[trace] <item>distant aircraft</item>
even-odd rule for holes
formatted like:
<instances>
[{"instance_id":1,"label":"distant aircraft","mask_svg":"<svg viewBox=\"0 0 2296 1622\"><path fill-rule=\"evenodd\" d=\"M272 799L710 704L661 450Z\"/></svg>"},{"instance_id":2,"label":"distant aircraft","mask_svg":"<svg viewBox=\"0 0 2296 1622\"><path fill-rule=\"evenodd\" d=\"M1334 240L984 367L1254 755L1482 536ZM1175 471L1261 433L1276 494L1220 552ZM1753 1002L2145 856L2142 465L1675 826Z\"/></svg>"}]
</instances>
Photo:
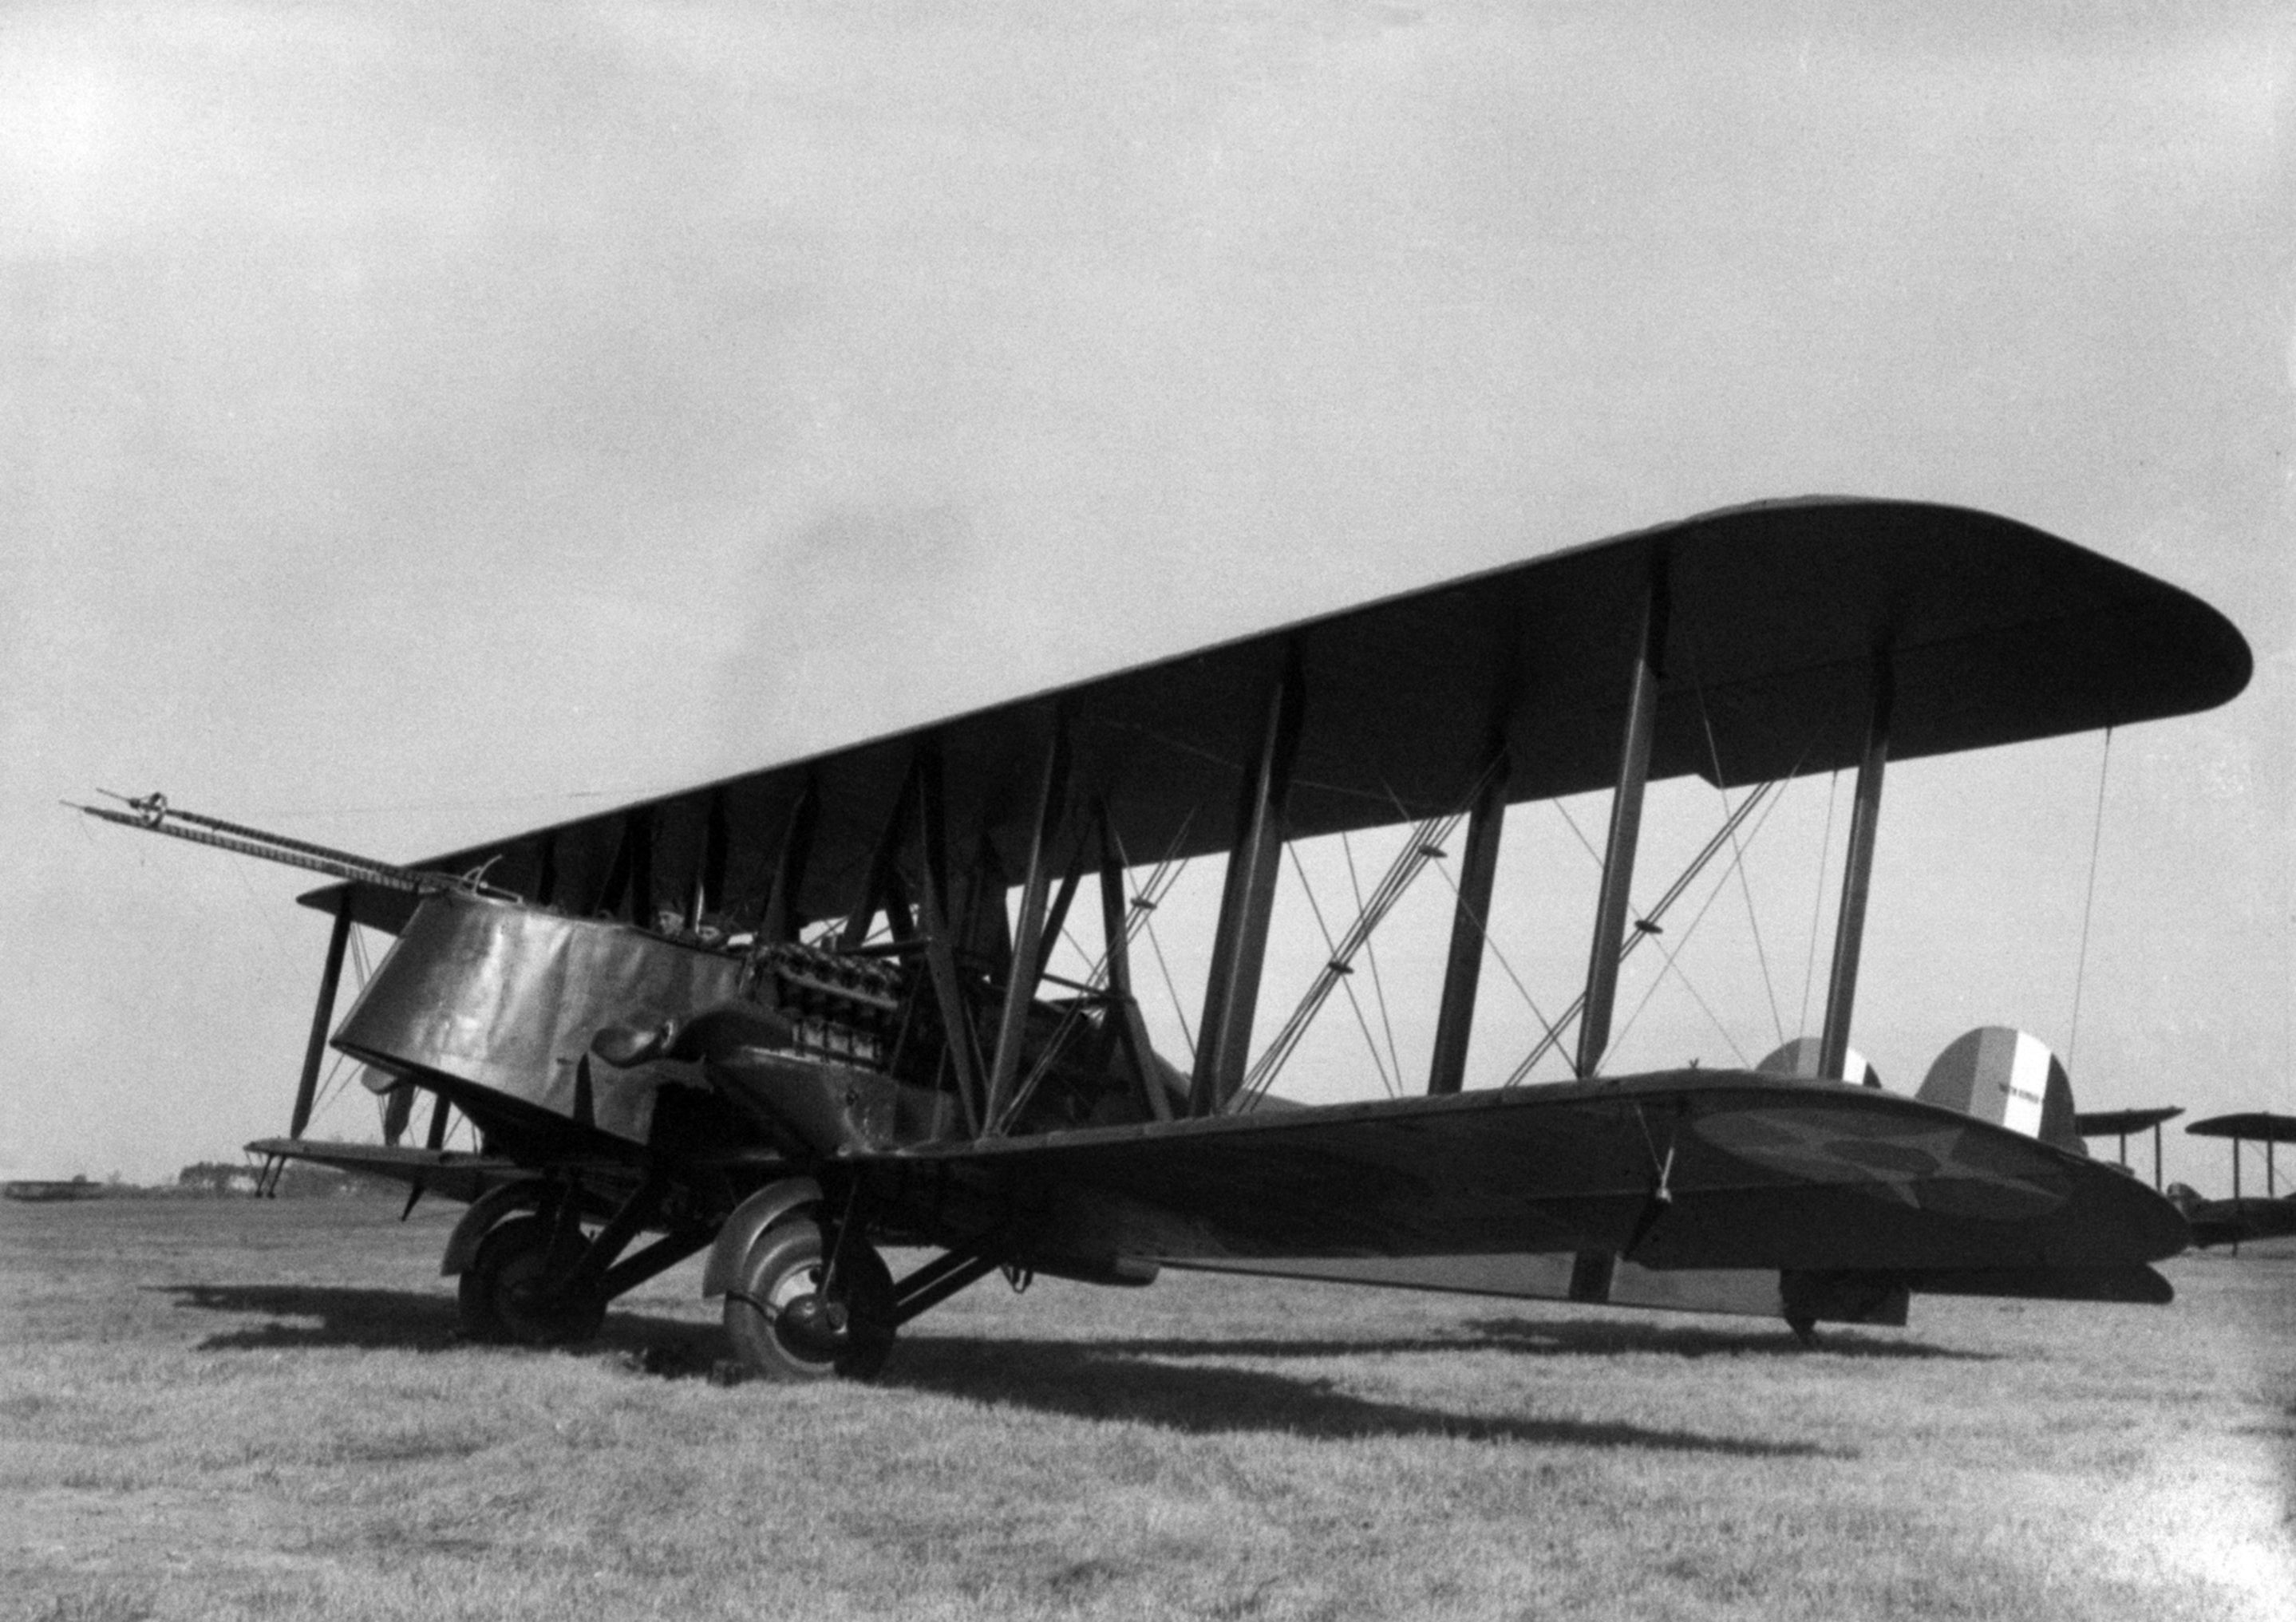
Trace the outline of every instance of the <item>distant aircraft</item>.
<instances>
[{"instance_id":1,"label":"distant aircraft","mask_svg":"<svg viewBox=\"0 0 2296 1622\"><path fill-rule=\"evenodd\" d=\"M2082 1153L2063 1098L2014 1041L1955 1060L1956 1107L1842 1082L1885 764L2184 714L2230 700L2250 676L2248 647L2216 610L2164 583L2002 517L1923 504L1822 498L1739 508L1587 545L402 868L175 809L156 795L97 815L313 868L343 881L304 897L335 921L289 1136L251 1149L376 1174L471 1203L446 1248L469 1331L536 1342L581 1339L619 1293L698 1251L738 1354L767 1376L873 1373L902 1324L991 1272L1140 1285L1164 1266L1558 1257L1572 1285L1720 1271L1755 1280L1794 1327L1901 1314L1908 1291L2166 1300L2152 1263L2185 1247L2185 1224L2160 1195ZM1742 795L1710 855L1783 779L1850 766L1857 779L1824 1016L1809 1075L1708 1068L1606 1072L1620 959L1661 924L1628 904L1646 782L1695 774ZM1583 993L1502 1086L1463 1087L1506 807L1608 786L1612 802ZM1409 881L1439 862L1457 898L1424 1095L1297 1108L1267 1095L1275 1072ZM1290 1020L1253 1047L1277 873L1289 841L1384 826L1410 831ZM1221 856L1226 878L1185 1065L1153 1051L1136 1001L1135 946L1177 864ZM341 1053L433 1098L426 1147L340 1146L303 1138L331 1030ZM338 1028L332 1004L354 922L398 938ZM1076 899L1097 894L1099 955L1081 978L1048 971ZM935 1257L897 1282L880 1248L929 1247ZM1573 1080L1521 1085L1547 1050L1569 1055ZM477 1126L482 1153L445 1149L450 1110Z\"/></svg>"},{"instance_id":2,"label":"distant aircraft","mask_svg":"<svg viewBox=\"0 0 2296 1622\"><path fill-rule=\"evenodd\" d=\"M2191 1124L2186 1129L2190 1135L2228 1139L2231 1143L2233 1195L2230 1200L2207 1200L2185 1184L2172 1185L2167 1194L2185 1216L2197 1245L2202 1248L2277 1237L2296 1233L2296 1196L2278 1195L2274 1152L2278 1142L2296 1143L2296 1116L2258 1111L2229 1114ZM2241 1192L2242 1151L2244 1144L2261 1142L2266 1151L2267 1196L2243 1197Z\"/></svg>"},{"instance_id":3,"label":"distant aircraft","mask_svg":"<svg viewBox=\"0 0 2296 1622\"><path fill-rule=\"evenodd\" d=\"M2161 1106L2122 1110L2079 1112L2076 1118L2076 1130L2084 1140L2112 1135L2118 1139L2117 1163L2128 1169L2127 1145L2130 1135L2150 1129L2153 1144L2153 1185L2157 1191L2161 1185L2161 1125L2185 1112L2181 1106Z\"/></svg>"}]
</instances>

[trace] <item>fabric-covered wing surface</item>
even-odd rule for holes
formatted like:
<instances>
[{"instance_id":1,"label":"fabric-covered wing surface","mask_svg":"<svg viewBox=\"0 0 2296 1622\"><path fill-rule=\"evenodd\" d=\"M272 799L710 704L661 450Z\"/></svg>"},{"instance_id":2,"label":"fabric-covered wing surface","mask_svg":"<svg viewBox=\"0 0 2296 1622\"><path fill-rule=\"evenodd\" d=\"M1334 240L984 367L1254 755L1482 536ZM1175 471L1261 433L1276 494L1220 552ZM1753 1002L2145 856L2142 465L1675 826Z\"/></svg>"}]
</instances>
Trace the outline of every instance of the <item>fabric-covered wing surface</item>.
<instances>
[{"instance_id":1,"label":"fabric-covered wing surface","mask_svg":"<svg viewBox=\"0 0 2296 1622\"><path fill-rule=\"evenodd\" d=\"M2181 590L2014 521L1971 511L1918 504L1818 498L1739 508L1548 555L636 805L442 855L418 865L463 872L491 861L490 881L579 913L606 906L635 919L696 894L734 913L759 910L802 801L812 794L810 855L792 911L808 919L843 913L857 902L873 849L922 748L940 761L951 856L1012 874L1023 865L1039 764L1056 724L1066 732L1076 797L1102 800L1132 862L1224 849L1232 842L1237 786L1274 683L1295 668L1305 704L1284 822L1293 838L1398 822L1463 806L1497 734L1510 745L1515 801L1587 791L1612 781L1628 671L1648 593L1663 603L1653 779L1695 773L1734 783L1852 765L1862 742L1877 656L1886 652L1895 682L1891 757L1899 760L2185 713L2224 701L2249 679L2250 652L2226 618ZM396 930L407 914L406 897L362 888L356 906L361 922Z\"/></svg>"},{"instance_id":2,"label":"fabric-covered wing surface","mask_svg":"<svg viewBox=\"0 0 2296 1622\"><path fill-rule=\"evenodd\" d=\"M1924 1269L2108 1266L2153 1260L2182 1249L2186 1235L2172 1207L2116 1171L1983 1122L1874 1090L1742 1072L1685 1070L1642 1077L1014 1139L888 1155L881 1165L942 1163L998 1186L1013 1210L1042 1213L1042 1233L1065 1248L1165 1257L1435 1255L1609 1249L1653 1268Z\"/></svg>"}]
</instances>

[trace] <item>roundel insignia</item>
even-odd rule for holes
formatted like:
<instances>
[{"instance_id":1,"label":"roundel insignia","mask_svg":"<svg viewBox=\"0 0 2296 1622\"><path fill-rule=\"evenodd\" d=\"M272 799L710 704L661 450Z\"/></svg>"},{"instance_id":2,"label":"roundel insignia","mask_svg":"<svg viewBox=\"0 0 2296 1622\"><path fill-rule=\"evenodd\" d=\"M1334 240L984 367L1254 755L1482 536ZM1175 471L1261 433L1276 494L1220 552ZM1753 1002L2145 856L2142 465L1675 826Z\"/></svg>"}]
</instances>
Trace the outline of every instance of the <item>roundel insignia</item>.
<instances>
[{"instance_id":1,"label":"roundel insignia","mask_svg":"<svg viewBox=\"0 0 2296 1622\"><path fill-rule=\"evenodd\" d=\"M1952 1109L2076 1153L2087 1152L2076 1128L2072 1093L2064 1066L2038 1037L2004 1026L1975 1028L1950 1044L1931 1065L1916 1096L1922 1102Z\"/></svg>"},{"instance_id":2,"label":"roundel insignia","mask_svg":"<svg viewBox=\"0 0 2296 1622\"><path fill-rule=\"evenodd\" d=\"M1817 1037L1803 1036L1792 1040L1766 1056L1754 1068L1760 1072L1808 1078L1819 1078L1822 1042ZM1872 1063L1853 1048L1847 1050L1843 1075L1833 1079L1854 1080L1867 1087L1879 1088L1883 1085Z\"/></svg>"}]
</instances>

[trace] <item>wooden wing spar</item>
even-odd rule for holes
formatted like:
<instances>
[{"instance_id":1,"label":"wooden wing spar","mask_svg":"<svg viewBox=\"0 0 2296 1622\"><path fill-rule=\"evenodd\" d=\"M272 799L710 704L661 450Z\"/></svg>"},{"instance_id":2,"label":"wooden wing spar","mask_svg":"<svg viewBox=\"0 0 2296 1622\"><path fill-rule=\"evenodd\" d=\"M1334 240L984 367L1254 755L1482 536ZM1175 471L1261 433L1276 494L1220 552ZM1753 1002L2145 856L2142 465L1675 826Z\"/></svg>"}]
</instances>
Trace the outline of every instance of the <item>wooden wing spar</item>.
<instances>
[{"instance_id":1,"label":"wooden wing spar","mask_svg":"<svg viewBox=\"0 0 2296 1622\"><path fill-rule=\"evenodd\" d=\"M1899 761L2185 714L2226 701L2250 679L2250 651L2225 616L2179 589L2007 518L1941 504L1813 497L1736 508L1574 548L623 807L443 854L414 865L458 872L486 865L488 882L578 914L608 912L651 924L656 908L761 912L781 870L797 881L781 903L797 919L839 917L862 905L878 840L922 749L937 757L949 850L984 853L1007 875L1026 871L1048 739L1063 733L1070 795L1106 805L1114 839L1136 864L1232 848L1239 828L1238 791L1266 742L1271 709L1288 709L1292 733L1283 829L1291 839L1401 823L1465 807L1503 742L1510 802L1570 795L1613 783L1631 673L1648 620L1656 692L1648 772L1654 780L1694 774L1731 785L1857 765L1881 681L1890 688L1890 757ZM396 932L414 905L405 891L356 885L356 921ZM305 899L332 911L341 893L332 886ZM806 859L785 862L794 834Z\"/></svg>"}]
</instances>

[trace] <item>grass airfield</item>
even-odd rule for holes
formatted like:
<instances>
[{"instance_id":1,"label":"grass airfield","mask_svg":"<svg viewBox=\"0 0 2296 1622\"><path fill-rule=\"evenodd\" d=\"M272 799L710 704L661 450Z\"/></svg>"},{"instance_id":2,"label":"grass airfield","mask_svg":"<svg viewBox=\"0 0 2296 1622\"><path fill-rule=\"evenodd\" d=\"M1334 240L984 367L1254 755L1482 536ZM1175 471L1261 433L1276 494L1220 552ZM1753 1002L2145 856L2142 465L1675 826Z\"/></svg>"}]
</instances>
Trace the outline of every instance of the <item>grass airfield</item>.
<instances>
[{"instance_id":1,"label":"grass airfield","mask_svg":"<svg viewBox=\"0 0 2296 1622\"><path fill-rule=\"evenodd\" d=\"M620 1302L599 1343L570 1353L465 1346L437 1261L456 1209L363 1199L294 1201L127 1200L0 1209L0 1617L112 1622L142 1618L2127 1618L2161 1622L2296 1617L2296 1246L2170 1262L2180 1300L2168 1309L1918 1299L1907 1331L1838 1331L1802 1353L1779 1324L1168 1273L1151 1290L1114 1292L1045 1280L1019 1298L994 1277L914 1323L874 1386L718 1384L718 1336L692 1262Z\"/></svg>"}]
</instances>

